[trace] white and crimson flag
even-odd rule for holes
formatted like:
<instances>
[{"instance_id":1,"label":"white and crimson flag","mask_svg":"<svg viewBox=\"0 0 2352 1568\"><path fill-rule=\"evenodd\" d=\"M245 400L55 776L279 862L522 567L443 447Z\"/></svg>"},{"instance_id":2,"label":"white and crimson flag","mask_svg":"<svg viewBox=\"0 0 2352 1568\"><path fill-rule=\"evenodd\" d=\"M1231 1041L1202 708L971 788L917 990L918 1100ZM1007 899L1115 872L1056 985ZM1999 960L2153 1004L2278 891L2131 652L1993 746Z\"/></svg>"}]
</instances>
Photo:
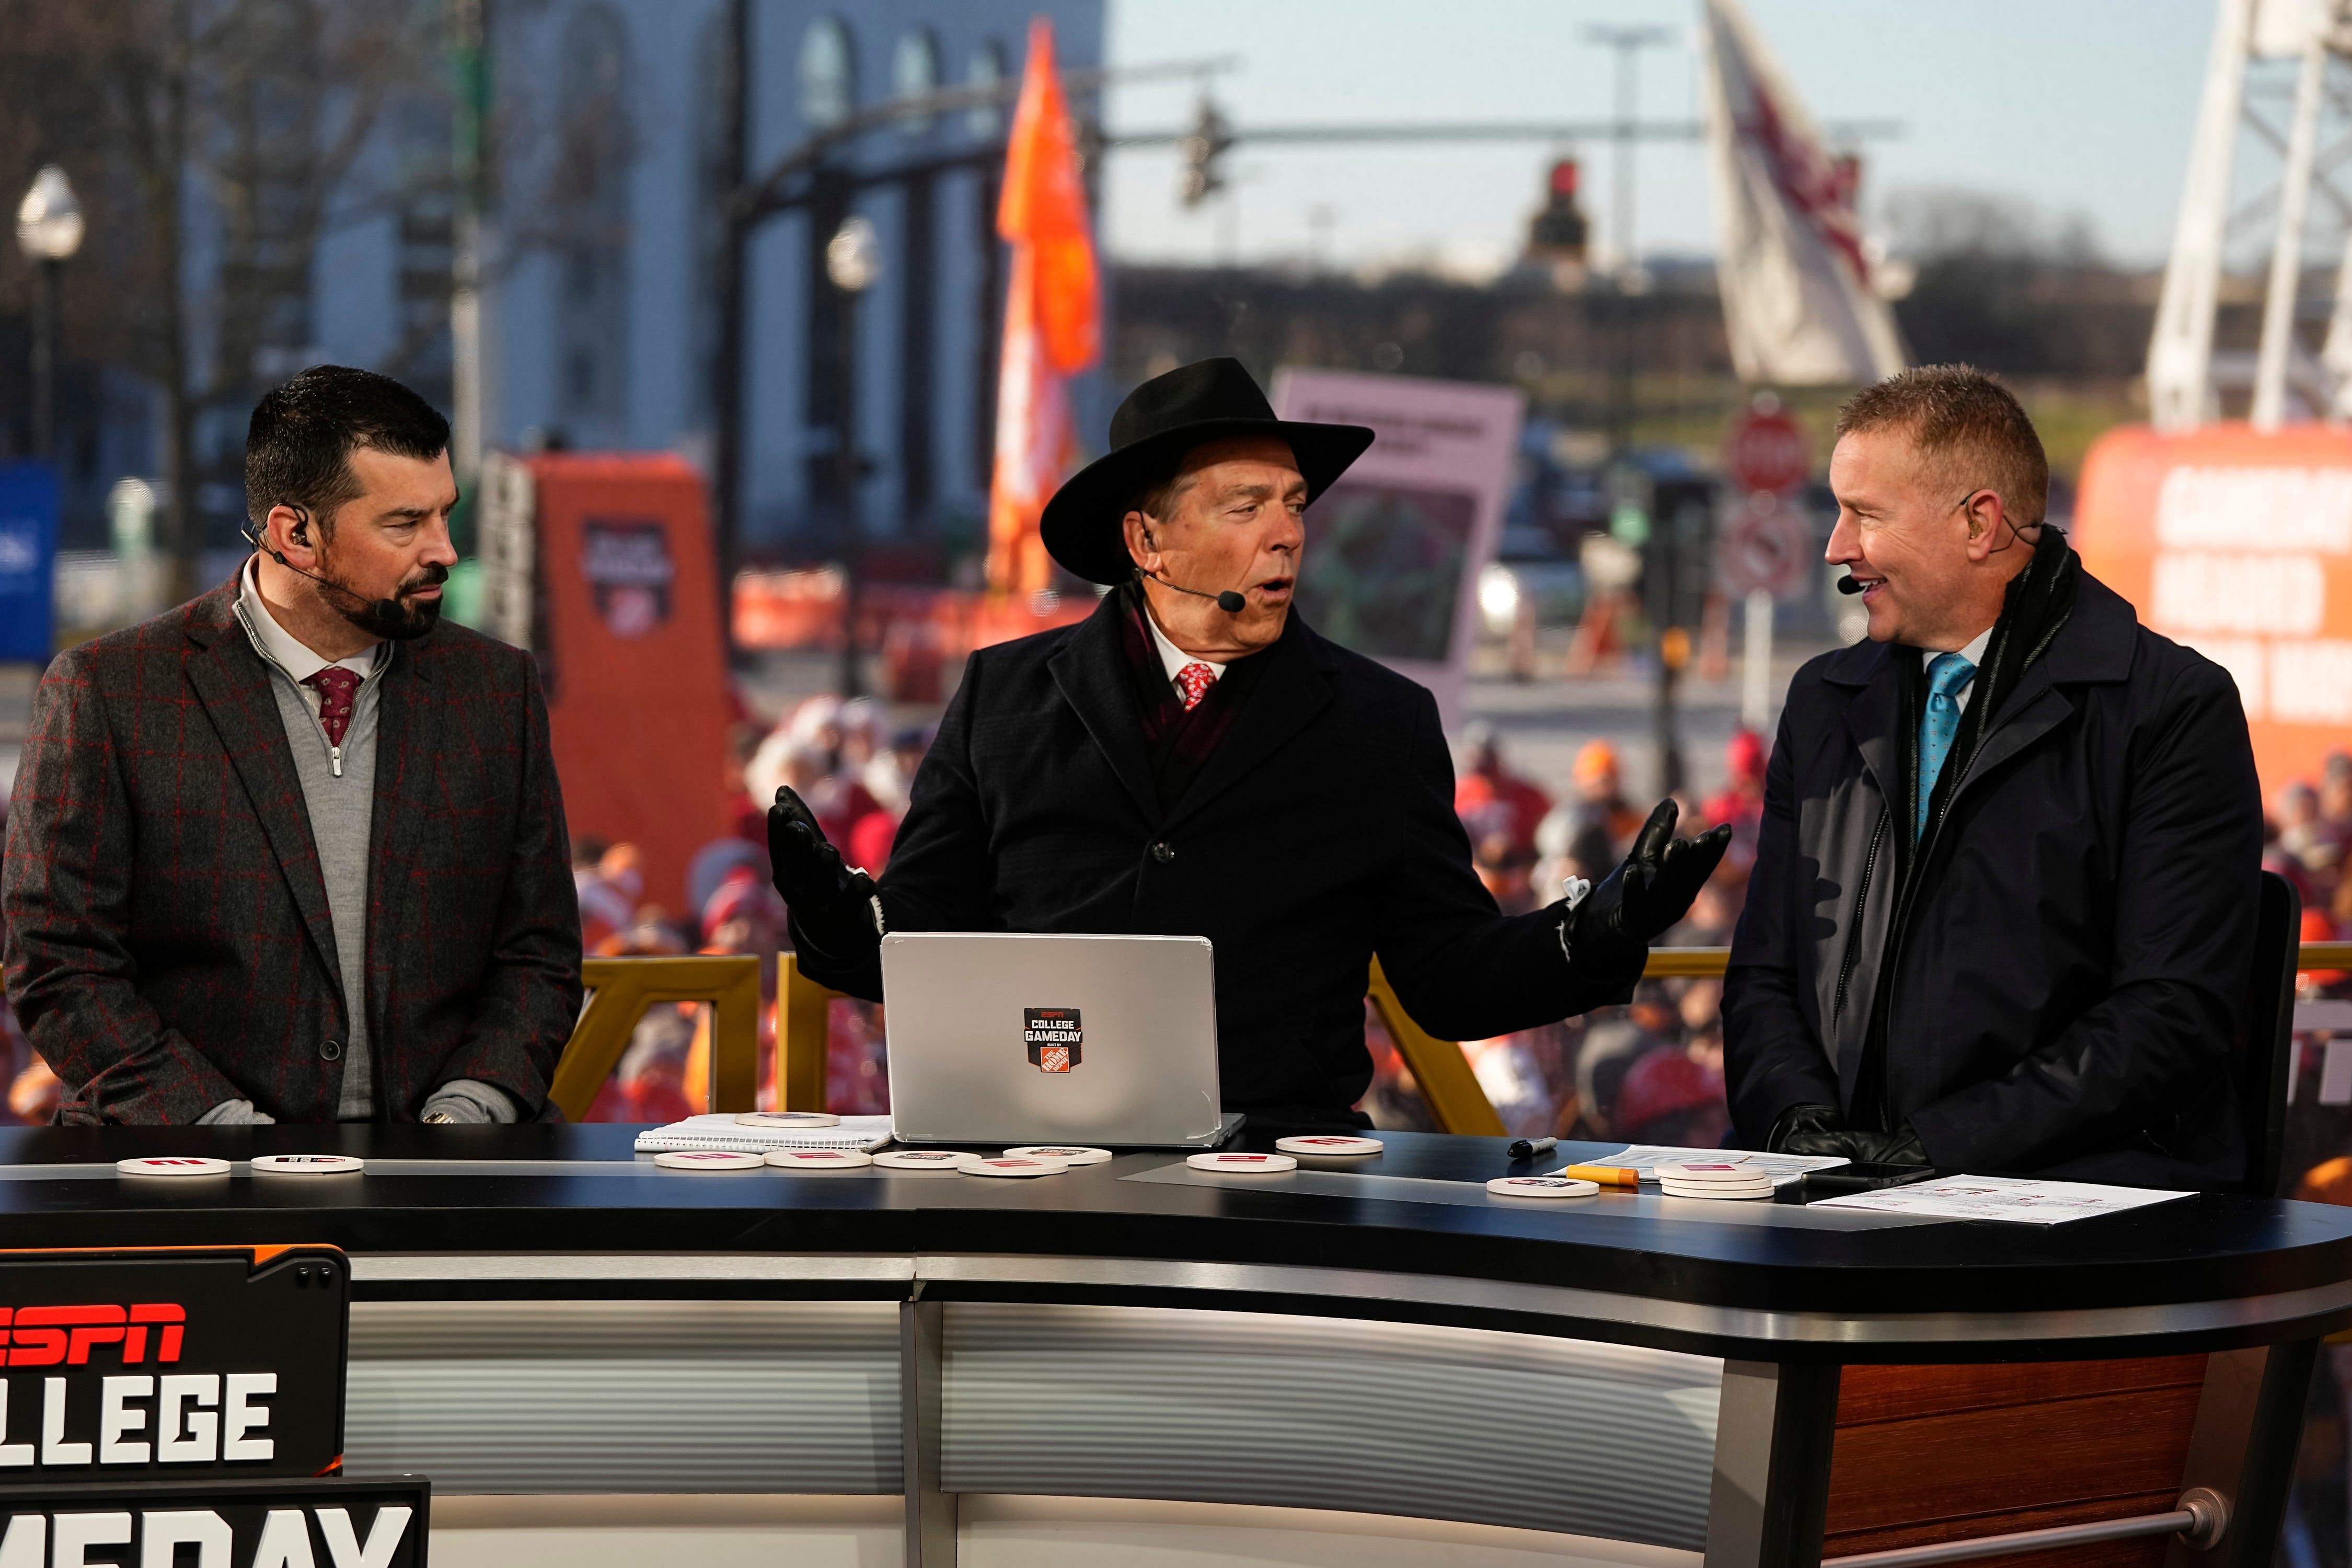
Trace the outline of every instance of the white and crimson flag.
<instances>
[{"instance_id":1,"label":"white and crimson flag","mask_svg":"<svg viewBox=\"0 0 2352 1568\"><path fill-rule=\"evenodd\" d=\"M1704 0L1706 106L1710 162L1717 199L1719 287L1735 367L1745 384L1864 384L1904 369L1906 357L1887 302L1874 289L1873 267L1853 206L1855 164L1830 154L1811 120L1737 0Z\"/></svg>"},{"instance_id":2,"label":"white and crimson flag","mask_svg":"<svg viewBox=\"0 0 2352 1568\"><path fill-rule=\"evenodd\" d=\"M1100 335L1097 268L1074 127L1055 71L1051 27L1042 17L1032 21L1024 79L1011 131L996 229L1012 249L1000 375L990 521L989 584L994 590L1029 595L1048 586L1052 566L1038 533L1041 510L1077 458L1077 446L1064 382L1097 359Z\"/></svg>"}]
</instances>

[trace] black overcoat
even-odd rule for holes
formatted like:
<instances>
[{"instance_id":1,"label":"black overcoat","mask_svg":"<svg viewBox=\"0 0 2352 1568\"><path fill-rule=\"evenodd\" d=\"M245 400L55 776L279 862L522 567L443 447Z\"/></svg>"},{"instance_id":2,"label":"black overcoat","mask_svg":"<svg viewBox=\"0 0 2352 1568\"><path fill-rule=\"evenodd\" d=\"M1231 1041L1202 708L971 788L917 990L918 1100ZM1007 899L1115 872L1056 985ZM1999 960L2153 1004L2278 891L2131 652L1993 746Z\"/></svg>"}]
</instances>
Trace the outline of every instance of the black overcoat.
<instances>
[{"instance_id":1,"label":"black overcoat","mask_svg":"<svg viewBox=\"0 0 2352 1568\"><path fill-rule=\"evenodd\" d=\"M2139 626L2129 604L2084 574L2072 615L1996 712L1926 852L1886 997L1886 1092L1895 1121L1913 1125L1932 1163L1973 1173L2039 1174L2145 1185L2222 1186L2240 1177L2244 1144L2228 1064L2252 965L2263 836L2259 787L2238 690L2220 666ZM1813 659L1792 681L1769 765L1758 858L1732 951L1723 1008L1728 1083L1738 1135L1757 1148L1789 1106L1816 1101L1851 1110L1895 896L1887 801L1897 798L1896 660L1916 653L1864 642Z\"/></svg>"},{"instance_id":2,"label":"black overcoat","mask_svg":"<svg viewBox=\"0 0 2352 1568\"><path fill-rule=\"evenodd\" d=\"M1120 643L1121 596L1110 595L1086 621L973 653L921 769L880 889L891 930L1199 934L1213 943L1222 1088L1229 1109L1344 1112L1370 1082L1363 1010L1370 961L1377 953L1410 1014L1439 1037L1475 1040L1629 997L1632 984L1571 981L1558 937L1558 909L1506 918L1476 878L1453 802L1453 772L1433 699L1425 689L1313 633L1294 612L1247 703L1183 796L1164 810L1155 793L1136 685ZM806 971L837 988L878 998L877 965L845 970L803 952Z\"/></svg>"}]
</instances>

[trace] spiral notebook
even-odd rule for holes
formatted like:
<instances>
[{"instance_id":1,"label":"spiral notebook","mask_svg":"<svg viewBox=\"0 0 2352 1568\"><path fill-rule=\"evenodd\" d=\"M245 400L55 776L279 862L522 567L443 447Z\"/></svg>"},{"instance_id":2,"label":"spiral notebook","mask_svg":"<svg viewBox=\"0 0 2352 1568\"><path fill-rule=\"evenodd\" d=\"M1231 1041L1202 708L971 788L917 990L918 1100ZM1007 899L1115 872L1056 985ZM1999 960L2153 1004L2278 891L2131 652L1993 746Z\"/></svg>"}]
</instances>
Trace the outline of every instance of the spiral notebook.
<instances>
[{"instance_id":1,"label":"spiral notebook","mask_svg":"<svg viewBox=\"0 0 2352 1568\"><path fill-rule=\"evenodd\" d=\"M656 1152L683 1150L724 1150L762 1153L775 1150L832 1150L873 1152L892 1142L891 1119L888 1115L844 1116L837 1126L809 1129L767 1128L740 1124L734 1112L702 1114L641 1132L634 1142L636 1152Z\"/></svg>"}]
</instances>

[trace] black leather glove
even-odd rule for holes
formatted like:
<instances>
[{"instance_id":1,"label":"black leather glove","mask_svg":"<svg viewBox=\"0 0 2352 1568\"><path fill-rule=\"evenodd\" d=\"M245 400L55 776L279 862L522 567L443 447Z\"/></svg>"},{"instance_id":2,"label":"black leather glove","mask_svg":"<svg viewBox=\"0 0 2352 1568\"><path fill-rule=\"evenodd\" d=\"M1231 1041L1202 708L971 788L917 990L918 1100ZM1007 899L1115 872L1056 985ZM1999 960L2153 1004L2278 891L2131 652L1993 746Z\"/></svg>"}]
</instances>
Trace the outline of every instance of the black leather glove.
<instances>
[{"instance_id":1,"label":"black leather glove","mask_svg":"<svg viewBox=\"0 0 2352 1568\"><path fill-rule=\"evenodd\" d=\"M1841 1156L1857 1163L1921 1166L1930 1163L1917 1135L1907 1124L1894 1133L1841 1128L1834 1108L1817 1104L1801 1104L1782 1113L1767 1142L1771 1152L1810 1156Z\"/></svg>"},{"instance_id":2,"label":"black leather glove","mask_svg":"<svg viewBox=\"0 0 2352 1568\"><path fill-rule=\"evenodd\" d=\"M847 867L824 834L808 805L789 786L780 787L768 815L767 830L774 888L786 903L793 931L802 942L834 962L855 962L875 952L887 930L876 885L864 870Z\"/></svg>"},{"instance_id":3,"label":"black leather glove","mask_svg":"<svg viewBox=\"0 0 2352 1568\"><path fill-rule=\"evenodd\" d=\"M1810 1152L1790 1149L1789 1139L1800 1135L1820 1135L1842 1131L1842 1118L1834 1106L1818 1103L1801 1103L1790 1107L1777 1119L1766 1141L1767 1151L1776 1152Z\"/></svg>"},{"instance_id":4,"label":"black leather glove","mask_svg":"<svg viewBox=\"0 0 2352 1568\"><path fill-rule=\"evenodd\" d=\"M1595 974L1617 974L1630 968L1635 973L1651 942L1680 921L1726 852L1731 837L1731 826L1723 824L1695 838L1674 838L1679 808L1669 799L1659 802L1644 825L1626 859L1570 912L1563 933L1573 969Z\"/></svg>"}]
</instances>

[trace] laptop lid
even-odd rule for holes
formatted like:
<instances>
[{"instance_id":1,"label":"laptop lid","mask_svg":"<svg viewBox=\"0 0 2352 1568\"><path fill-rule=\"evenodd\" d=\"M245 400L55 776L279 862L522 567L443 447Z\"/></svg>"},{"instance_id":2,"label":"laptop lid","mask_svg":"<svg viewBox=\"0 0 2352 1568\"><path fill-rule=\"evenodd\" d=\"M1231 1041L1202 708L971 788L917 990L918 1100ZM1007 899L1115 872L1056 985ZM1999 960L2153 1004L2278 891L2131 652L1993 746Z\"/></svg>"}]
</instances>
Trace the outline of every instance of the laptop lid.
<instances>
[{"instance_id":1,"label":"laptop lid","mask_svg":"<svg viewBox=\"0 0 2352 1568\"><path fill-rule=\"evenodd\" d=\"M1076 1142L1132 1146L1207 1144L1220 1134L1213 948L1205 938L1182 936L893 932L881 943L888 1079L895 1136L905 1142L956 1143Z\"/></svg>"}]
</instances>

